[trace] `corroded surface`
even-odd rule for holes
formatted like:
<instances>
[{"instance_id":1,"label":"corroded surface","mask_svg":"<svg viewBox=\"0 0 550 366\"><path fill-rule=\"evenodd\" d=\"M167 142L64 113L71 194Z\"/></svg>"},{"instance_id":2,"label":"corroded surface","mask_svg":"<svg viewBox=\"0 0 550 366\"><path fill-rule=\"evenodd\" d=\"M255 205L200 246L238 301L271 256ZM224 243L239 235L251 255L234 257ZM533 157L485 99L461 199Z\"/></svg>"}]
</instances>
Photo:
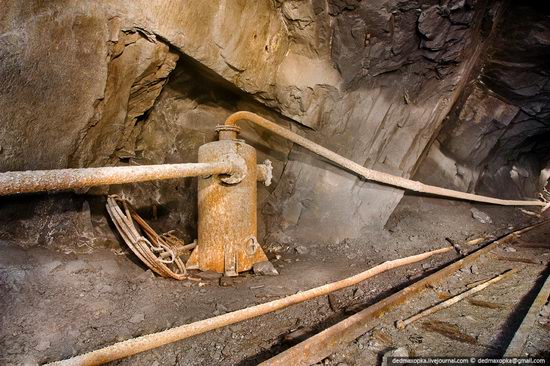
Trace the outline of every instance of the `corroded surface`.
<instances>
[{"instance_id":1,"label":"corroded surface","mask_svg":"<svg viewBox=\"0 0 550 366\"><path fill-rule=\"evenodd\" d=\"M311 141L299 135L281 127L272 122L250 112L242 111L231 115L227 119L225 124L230 126L235 125L238 120L245 120L250 121L292 141L325 158L340 165L343 168L352 171L369 180L396 187L403 188L407 190L440 196L501 205L545 206L546 202L538 201L506 200L456 191L439 187L431 186L412 180L366 168Z\"/></svg>"},{"instance_id":2,"label":"corroded surface","mask_svg":"<svg viewBox=\"0 0 550 366\"><path fill-rule=\"evenodd\" d=\"M118 184L141 182L216 174L227 174L240 171L232 162L221 162L217 161L206 164L174 164L139 166L68 169L10 172L0 173L0 195L7 195L23 193L87 188L96 186Z\"/></svg>"},{"instance_id":3,"label":"corroded surface","mask_svg":"<svg viewBox=\"0 0 550 366\"><path fill-rule=\"evenodd\" d=\"M231 184L222 182L223 176L212 175L199 178L198 187L198 241L197 246L187 264L189 268L199 268L204 271L208 270L233 275L251 269L254 263L268 260L257 240L257 217L256 213L257 197L257 171L256 152L254 148L246 144L241 140L224 140L209 143L200 147L199 152L199 162L205 164L221 160L225 157L235 154L243 158L246 163L247 174L239 183Z\"/></svg>"}]
</instances>

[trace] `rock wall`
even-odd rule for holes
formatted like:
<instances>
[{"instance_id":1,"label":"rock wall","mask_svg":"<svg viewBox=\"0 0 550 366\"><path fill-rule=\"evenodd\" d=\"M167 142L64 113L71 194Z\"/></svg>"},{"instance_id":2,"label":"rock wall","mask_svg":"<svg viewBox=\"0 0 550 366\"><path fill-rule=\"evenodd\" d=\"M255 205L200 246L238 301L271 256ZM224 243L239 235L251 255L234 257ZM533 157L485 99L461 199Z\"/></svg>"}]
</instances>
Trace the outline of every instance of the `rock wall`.
<instances>
[{"instance_id":1,"label":"rock wall","mask_svg":"<svg viewBox=\"0 0 550 366\"><path fill-rule=\"evenodd\" d=\"M475 70L500 3L481 1L357 1L353 0L307 1L117 1L91 2L70 0L57 2L7 1L0 22L0 73L6 82L0 97L0 107L3 111L0 136L1 170L12 170L195 161L198 146L215 138L211 129L233 111L247 109L258 112L366 166L409 178ZM260 150L261 156L275 161L276 179L272 187L260 190L260 221L266 242L316 241L338 241L383 226L404 193L399 190L365 182L301 149L248 125L243 136ZM90 190L89 194L125 193L161 228L179 228L185 239L193 239L196 215L193 179ZM41 200L62 201L62 195L24 197L33 216L56 214L37 209ZM87 195L96 225L95 235L108 231L101 205ZM9 214L11 200L5 200L0 216L6 222L13 220ZM33 244L38 240L11 236L12 240ZM52 243L47 234L39 243ZM26 229L33 232L45 227Z\"/></svg>"},{"instance_id":2,"label":"rock wall","mask_svg":"<svg viewBox=\"0 0 550 366\"><path fill-rule=\"evenodd\" d=\"M475 82L464 90L459 102L454 107L418 173L420 179L433 184L446 185L453 188L508 198L520 198L535 197L546 184L546 179L538 179L550 158L550 145L548 141L550 130L550 81L548 72L550 51L550 26L548 6L538 3L528 2L524 4L510 3L497 27L496 35L483 56L482 68Z\"/></svg>"}]
</instances>

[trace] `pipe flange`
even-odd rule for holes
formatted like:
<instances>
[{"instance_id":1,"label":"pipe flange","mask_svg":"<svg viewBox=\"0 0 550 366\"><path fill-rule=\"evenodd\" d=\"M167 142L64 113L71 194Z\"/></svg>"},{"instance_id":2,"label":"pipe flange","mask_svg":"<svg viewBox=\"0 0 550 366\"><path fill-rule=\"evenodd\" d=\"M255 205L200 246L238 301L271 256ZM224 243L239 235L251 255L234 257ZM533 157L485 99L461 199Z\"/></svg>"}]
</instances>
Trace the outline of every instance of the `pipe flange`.
<instances>
[{"instance_id":1,"label":"pipe flange","mask_svg":"<svg viewBox=\"0 0 550 366\"><path fill-rule=\"evenodd\" d=\"M234 168L231 173L225 176L220 176L221 181L227 184L236 184L242 181L246 177L247 173L247 169L246 160L237 154L233 153L223 156L222 161L228 162L232 164Z\"/></svg>"},{"instance_id":2,"label":"pipe flange","mask_svg":"<svg viewBox=\"0 0 550 366\"><path fill-rule=\"evenodd\" d=\"M233 132L240 133L241 129L239 126L233 125L218 125L215 127L215 131L219 133L219 132L224 131L229 131Z\"/></svg>"},{"instance_id":3,"label":"pipe flange","mask_svg":"<svg viewBox=\"0 0 550 366\"><path fill-rule=\"evenodd\" d=\"M238 126L218 125L215 129L218 134L219 140L236 140L240 131L240 129Z\"/></svg>"},{"instance_id":4,"label":"pipe flange","mask_svg":"<svg viewBox=\"0 0 550 366\"><path fill-rule=\"evenodd\" d=\"M217 125L215 129L218 134L219 138L219 140L236 140L241 129L237 126L223 125Z\"/></svg>"}]
</instances>

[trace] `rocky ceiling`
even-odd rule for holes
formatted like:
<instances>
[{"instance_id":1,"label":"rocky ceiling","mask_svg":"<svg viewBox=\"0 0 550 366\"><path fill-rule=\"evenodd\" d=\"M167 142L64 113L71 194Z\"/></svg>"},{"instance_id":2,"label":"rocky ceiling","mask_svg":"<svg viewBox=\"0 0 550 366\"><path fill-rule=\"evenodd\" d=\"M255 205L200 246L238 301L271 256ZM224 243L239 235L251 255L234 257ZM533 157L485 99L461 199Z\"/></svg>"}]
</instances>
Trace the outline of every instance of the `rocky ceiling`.
<instances>
[{"instance_id":1,"label":"rocky ceiling","mask_svg":"<svg viewBox=\"0 0 550 366\"><path fill-rule=\"evenodd\" d=\"M234 111L245 109L257 112L365 166L407 177L415 175L427 182L502 196L535 195L539 173L548 159L548 26L548 12L533 5L477 0L429 1L361 0L257 1L234 0L218 1L92 1L72 0L49 2L7 0L0 18L0 77L4 82L0 97L0 170L15 170L196 161L197 146L214 139L213 127ZM403 191L366 182L262 130L247 125L243 136L275 165L275 184L260 191L259 215L263 240L269 244L296 241L339 241L383 226L403 195ZM187 241L195 237L195 187L192 179L94 190L77 194L32 195L2 200L0 220L11 223L2 227L0 236L27 245L59 246L64 238L77 244L65 250L88 250L91 245L108 245L113 238L103 212L103 194L124 192L160 229L176 229ZM501 190L502 182L512 180L517 188Z\"/></svg>"}]
</instances>

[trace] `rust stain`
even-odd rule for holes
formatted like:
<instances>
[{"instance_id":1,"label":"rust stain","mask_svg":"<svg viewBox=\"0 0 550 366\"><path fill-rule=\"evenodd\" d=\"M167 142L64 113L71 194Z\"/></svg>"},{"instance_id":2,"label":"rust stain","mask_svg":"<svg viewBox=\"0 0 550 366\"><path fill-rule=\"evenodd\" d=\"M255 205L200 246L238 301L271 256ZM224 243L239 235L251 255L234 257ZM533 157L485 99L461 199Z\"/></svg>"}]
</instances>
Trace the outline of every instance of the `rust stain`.
<instances>
[{"instance_id":1,"label":"rust stain","mask_svg":"<svg viewBox=\"0 0 550 366\"><path fill-rule=\"evenodd\" d=\"M480 300L478 299L468 299L468 302L473 305L486 308L495 309L502 309L506 307L504 305L492 302Z\"/></svg>"},{"instance_id":2,"label":"rust stain","mask_svg":"<svg viewBox=\"0 0 550 366\"><path fill-rule=\"evenodd\" d=\"M470 335L463 332L458 326L458 325L442 321L433 320L422 323L422 328L428 331L440 334L448 338L461 342L472 344L478 344L476 338Z\"/></svg>"},{"instance_id":3,"label":"rust stain","mask_svg":"<svg viewBox=\"0 0 550 366\"><path fill-rule=\"evenodd\" d=\"M198 240L197 247L187 263L188 268L197 268L204 271L213 271L235 277L240 272L250 270L256 262L268 261L257 240L257 173L256 152L254 148L248 145L241 140L220 140L203 145L199 149L198 157L199 163L207 164L232 159L242 159L246 165L246 174L239 182L232 184L225 183L223 175L215 175L199 178L198 185Z\"/></svg>"},{"instance_id":4,"label":"rust stain","mask_svg":"<svg viewBox=\"0 0 550 366\"><path fill-rule=\"evenodd\" d=\"M449 293L442 291L437 291L436 293L436 297L440 300L447 300L451 298L452 297Z\"/></svg>"}]
</instances>

